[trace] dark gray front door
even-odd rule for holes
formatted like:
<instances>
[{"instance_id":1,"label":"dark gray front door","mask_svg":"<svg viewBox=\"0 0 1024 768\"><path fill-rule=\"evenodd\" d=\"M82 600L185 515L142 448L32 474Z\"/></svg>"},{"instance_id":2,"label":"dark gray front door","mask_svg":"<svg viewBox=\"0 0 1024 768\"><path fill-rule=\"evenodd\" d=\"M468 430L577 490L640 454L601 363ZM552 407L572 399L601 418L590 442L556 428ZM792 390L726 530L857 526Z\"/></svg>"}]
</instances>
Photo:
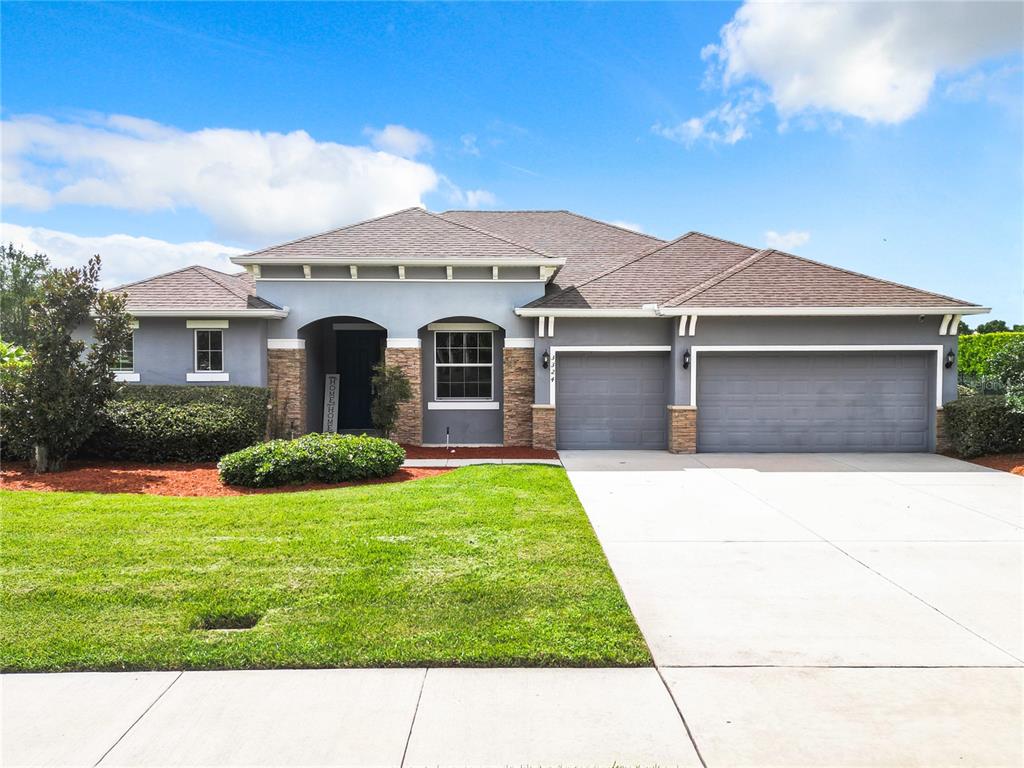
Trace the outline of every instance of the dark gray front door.
<instances>
[{"instance_id":1,"label":"dark gray front door","mask_svg":"<svg viewBox=\"0 0 1024 768\"><path fill-rule=\"evenodd\" d=\"M664 449L667 445L668 357L667 353L573 353L559 352L556 361L556 444L559 449Z\"/></svg>"},{"instance_id":2,"label":"dark gray front door","mask_svg":"<svg viewBox=\"0 0 1024 768\"><path fill-rule=\"evenodd\" d=\"M703 452L834 452L927 451L933 448L933 430L935 365L934 352L788 353L700 353L697 372L697 449Z\"/></svg>"}]
</instances>

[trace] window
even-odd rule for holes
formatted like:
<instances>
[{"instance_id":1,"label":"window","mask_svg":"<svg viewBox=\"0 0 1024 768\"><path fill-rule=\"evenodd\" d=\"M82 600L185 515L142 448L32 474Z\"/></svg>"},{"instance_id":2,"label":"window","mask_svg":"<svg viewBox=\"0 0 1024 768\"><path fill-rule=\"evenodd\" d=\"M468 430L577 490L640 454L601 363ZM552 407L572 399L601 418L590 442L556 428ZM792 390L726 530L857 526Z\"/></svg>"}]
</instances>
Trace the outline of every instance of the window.
<instances>
[{"instance_id":1,"label":"window","mask_svg":"<svg viewBox=\"0 0 1024 768\"><path fill-rule=\"evenodd\" d=\"M134 330L125 348L120 352L115 360L113 370L117 372L132 372L134 369Z\"/></svg>"},{"instance_id":2,"label":"window","mask_svg":"<svg viewBox=\"0 0 1024 768\"><path fill-rule=\"evenodd\" d=\"M218 372L223 371L223 339L221 330L195 330L195 371L211 371Z\"/></svg>"},{"instance_id":3,"label":"window","mask_svg":"<svg viewBox=\"0 0 1024 768\"><path fill-rule=\"evenodd\" d=\"M436 398L440 400L447 399L467 399L488 400L492 398L493 348L493 335L490 331L474 332L435 332L435 362Z\"/></svg>"}]
</instances>

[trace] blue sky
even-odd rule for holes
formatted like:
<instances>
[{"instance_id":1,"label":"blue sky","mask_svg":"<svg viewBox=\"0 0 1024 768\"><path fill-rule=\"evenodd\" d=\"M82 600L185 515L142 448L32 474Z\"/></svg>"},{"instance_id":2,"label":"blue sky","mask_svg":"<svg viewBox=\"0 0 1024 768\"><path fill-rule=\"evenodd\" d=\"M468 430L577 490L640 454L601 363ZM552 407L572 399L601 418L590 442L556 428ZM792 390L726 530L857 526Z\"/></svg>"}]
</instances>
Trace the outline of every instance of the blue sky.
<instances>
[{"instance_id":1,"label":"blue sky","mask_svg":"<svg viewBox=\"0 0 1024 768\"><path fill-rule=\"evenodd\" d=\"M743 7L739 4L379 5L333 4L2 4L4 156L3 237L48 250L61 263L100 250L112 281L134 278L194 261L223 265L225 255L421 202L431 208L566 208L669 238L693 229L758 246L776 243L801 255L990 305L998 317L1021 323L1024 250L1024 99L1020 5L883 5Z\"/></svg>"}]
</instances>

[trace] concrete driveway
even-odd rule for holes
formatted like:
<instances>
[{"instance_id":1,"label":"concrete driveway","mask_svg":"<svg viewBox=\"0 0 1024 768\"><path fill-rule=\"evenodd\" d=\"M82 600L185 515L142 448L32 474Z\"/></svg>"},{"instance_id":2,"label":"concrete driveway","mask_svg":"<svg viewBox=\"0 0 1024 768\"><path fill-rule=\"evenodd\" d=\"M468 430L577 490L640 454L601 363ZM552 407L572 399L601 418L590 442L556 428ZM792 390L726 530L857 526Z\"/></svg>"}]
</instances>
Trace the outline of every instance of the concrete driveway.
<instances>
[{"instance_id":1,"label":"concrete driveway","mask_svg":"<svg viewBox=\"0 0 1024 768\"><path fill-rule=\"evenodd\" d=\"M763 765L1009 765L1024 765L1024 640L1022 551L1024 535L1024 478L929 454L725 455L676 456L659 452L562 452L563 462L706 765Z\"/></svg>"}]
</instances>

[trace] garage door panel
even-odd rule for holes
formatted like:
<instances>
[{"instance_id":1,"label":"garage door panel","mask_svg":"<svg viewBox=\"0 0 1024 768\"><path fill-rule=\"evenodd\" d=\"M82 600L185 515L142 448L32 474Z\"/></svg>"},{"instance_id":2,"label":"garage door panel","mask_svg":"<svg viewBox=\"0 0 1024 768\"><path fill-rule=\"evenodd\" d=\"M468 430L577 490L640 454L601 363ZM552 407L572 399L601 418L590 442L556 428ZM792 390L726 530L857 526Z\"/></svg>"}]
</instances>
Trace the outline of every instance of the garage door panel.
<instances>
[{"instance_id":1,"label":"garage door panel","mask_svg":"<svg viewBox=\"0 0 1024 768\"><path fill-rule=\"evenodd\" d=\"M701 354L698 370L698 451L925 451L931 449L934 358L929 352L879 352L875 353L773 353Z\"/></svg>"},{"instance_id":2,"label":"garage door panel","mask_svg":"<svg viewBox=\"0 0 1024 768\"><path fill-rule=\"evenodd\" d=\"M556 444L561 449L662 449L667 446L668 354L646 353L562 353L557 358L556 427Z\"/></svg>"}]
</instances>

